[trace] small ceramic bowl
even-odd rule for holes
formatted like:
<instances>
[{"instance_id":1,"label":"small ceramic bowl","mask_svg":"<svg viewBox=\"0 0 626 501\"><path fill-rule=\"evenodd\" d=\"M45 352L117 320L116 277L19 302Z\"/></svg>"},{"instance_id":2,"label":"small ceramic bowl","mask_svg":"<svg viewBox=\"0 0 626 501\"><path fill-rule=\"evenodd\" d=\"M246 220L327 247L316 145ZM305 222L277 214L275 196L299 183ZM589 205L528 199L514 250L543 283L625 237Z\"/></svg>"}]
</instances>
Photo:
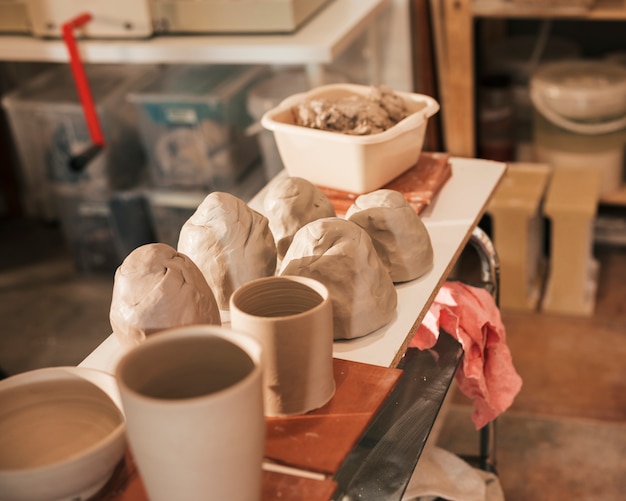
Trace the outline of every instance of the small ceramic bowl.
<instances>
[{"instance_id":1,"label":"small ceramic bowl","mask_svg":"<svg viewBox=\"0 0 626 501\"><path fill-rule=\"evenodd\" d=\"M19 501L69 500L76 501L88 499L103 487L124 455L126 447L124 414L114 377L108 373L80 367L54 367L25 372L0 381L0 499Z\"/></svg>"},{"instance_id":2,"label":"small ceramic bowl","mask_svg":"<svg viewBox=\"0 0 626 501\"><path fill-rule=\"evenodd\" d=\"M262 126L273 132L279 152L287 173L291 176L302 177L317 185L360 194L376 190L415 165L422 150L428 119L439 111L439 104L434 98L425 95L403 92L396 92L405 102L410 114L402 120L383 132L367 135L350 135L337 132L315 129L295 124L292 109L299 104L312 99L326 98L331 100L352 95L365 96L371 92L370 86L351 84L331 84L318 87L306 92L292 95L264 114L261 120Z\"/></svg>"}]
</instances>

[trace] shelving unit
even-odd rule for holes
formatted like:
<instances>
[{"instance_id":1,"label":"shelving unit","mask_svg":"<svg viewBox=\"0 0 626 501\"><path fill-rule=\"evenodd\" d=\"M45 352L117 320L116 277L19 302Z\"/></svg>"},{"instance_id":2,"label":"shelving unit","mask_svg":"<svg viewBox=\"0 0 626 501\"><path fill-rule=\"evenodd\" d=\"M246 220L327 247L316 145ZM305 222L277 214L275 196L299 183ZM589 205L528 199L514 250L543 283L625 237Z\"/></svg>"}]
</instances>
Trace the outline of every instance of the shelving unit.
<instances>
[{"instance_id":1,"label":"shelving unit","mask_svg":"<svg viewBox=\"0 0 626 501\"><path fill-rule=\"evenodd\" d=\"M324 65L330 64L354 46L359 47L363 39L367 42L366 73L362 76L373 84L381 83L386 66L381 61L379 37L379 22L391 8L392 0L330 0L293 33L275 34L163 35L157 35L144 39L80 39L78 45L81 60L86 63L157 64L247 64L292 65L305 68L311 86L324 84ZM66 63L70 60L67 48L61 39L44 39L26 35L0 34L0 61L15 62ZM11 186L6 193L15 191L16 180L10 179ZM4 190L0 190L0 203L4 196Z\"/></svg>"},{"instance_id":2,"label":"shelving unit","mask_svg":"<svg viewBox=\"0 0 626 501\"><path fill-rule=\"evenodd\" d=\"M508 19L557 19L603 21L626 21L626 2L622 0L597 0L592 8L548 6L544 4L529 5L509 0L430 0L433 27L442 105L441 118L443 122L443 136L447 151L455 155L472 158L476 155L475 104L475 82L474 21L479 18ZM602 198L602 202L626 205L626 186L615 193Z\"/></svg>"},{"instance_id":3,"label":"shelving unit","mask_svg":"<svg viewBox=\"0 0 626 501\"><path fill-rule=\"evenodd\" d=\"M570 18L596 20L626 20L626 3L622 0L597 0L592 8L569 6L551 6L543 4L526 5L522 3L509 0L474 0L472 4L472 13L474 17L495 17L518 18Z\"/></svg>"},{"instance_id":4,"label":"shelving unit","mask_svg":"<svg viewBox=\"0 0 626 501\"><path fill-rule=\"evenodd\" d=\"M161 64L200 63L205 64L294 64L306 66L313 83L321 83L321 65L331 63L361 35L365 32L390 4L392 0L334 0L322 8L315 16L293 34L250 35L156 36L147 39L119 40L80 40L81 57L85 63L138 63ZM67 50L62 40L39 39L28 36L0 36L0 60L9 61L68 62Z\"/></svg>"}]
</instances>

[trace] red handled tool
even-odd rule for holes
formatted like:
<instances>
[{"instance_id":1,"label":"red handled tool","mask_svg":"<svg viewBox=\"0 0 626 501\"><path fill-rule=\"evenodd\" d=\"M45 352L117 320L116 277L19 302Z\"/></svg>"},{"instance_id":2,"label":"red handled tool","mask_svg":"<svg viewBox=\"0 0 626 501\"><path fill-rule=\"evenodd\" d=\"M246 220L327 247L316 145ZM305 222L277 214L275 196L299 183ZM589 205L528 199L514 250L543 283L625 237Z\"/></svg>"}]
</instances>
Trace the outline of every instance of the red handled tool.
<instances>
[{"instance_id":1,"label":"red handled tool","mask_svg":"<svg viewBox=\"0 0 626 501\"><path fill-rule=\"evenodd\" d=\"M62 25L62 35L70 56L70 66L90 135L92 143L84 152L75 155L70 158L70 169L77 171L82 171L99 152L103 149L105 142L98 115L95 107L93 98L82 61L79 53L74 35L74 30L83 26L92 20L92 15L89 13L82 13L71 19Z\"/></svg>"}]
</instances>

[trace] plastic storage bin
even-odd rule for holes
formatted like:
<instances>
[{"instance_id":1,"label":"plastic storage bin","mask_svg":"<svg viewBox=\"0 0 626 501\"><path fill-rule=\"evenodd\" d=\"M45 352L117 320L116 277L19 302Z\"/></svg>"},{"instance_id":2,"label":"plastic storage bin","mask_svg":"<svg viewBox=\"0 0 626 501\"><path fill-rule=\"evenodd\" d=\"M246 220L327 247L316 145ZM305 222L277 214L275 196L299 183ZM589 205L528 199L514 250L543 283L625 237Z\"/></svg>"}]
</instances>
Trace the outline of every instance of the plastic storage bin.
<instances>
[{"instance_id":1,"label":"plastic storage bin","mask_svg":"<svg viewBox=\"0 0 626 501\"><path fill-rule=\"evenodd\" d=\"M84 170L75 171L70 168L69 159L82 151L92 143L69 67L65 66L58 67L39 75L4 97L3 104L8 113L9 122L19 159L25 211L29 215L42 217L46 219L56 219L52 195L52 183L83 184L91 191L101 191L127 189L138 185L145 175L145 156L138 132L133 108L125 100L126 93L154 71L153 67L137 65L100 65L85 67L106 142L104 149Z\"/></svg>"},{"instance_id":2,"label":"plastic storage bin","mask_svg":"<svg viewBox=\"0 0 626 501\"><path fill-rule=\"evenodd\" d=\"M246 97L249 87L268 70L263 66L214 65L210 66L169 66L154 80L143 88L129 95L129 100L135 104L143 143L148 155L151 178L154 186L171 188L226 189L236 184L237 180L259 157L260 153L256 138L245 134L245 130L253 122L246 108Z\"/></svg>"},{"instance_id":3,"label":"plastic storage bin","mask_svg":"<svg viewBox=\"0 0 626 501\"><path fill-rule=\"evenodd\" d=\"M54 196L66 244L73 258L77 272L84 274L113 273L127 255L136 247L156 240L149 213L145 194L139 190L133 190L109 194L103 193L97 194L86 192L76 186L68 185L55 185Z\"/></svg>"},{"instance_id":4,"label":"plastic storage bin","mask_svg":"<svg viewBox=\"0 0 626 501\"><path fill-rule=\"evenodd\" d=\"M405 92L395 92L405 103L408 115L384 131L367 135L355 135L301 126L295 123L293 108L300 104L313 99L325 99L332 100L348 97L369 95L372 87L354 84L329 84L314 88L307 92L294 94L286 98L277 106L263 115L261 125L274 133L279 152L286 171L291 176L301 177L315 184L328 188L359 194L370 192L382 187L415 165L421 153L429 118L439 111L439 103L430 96Z\"/></svg>"}]
</instances>

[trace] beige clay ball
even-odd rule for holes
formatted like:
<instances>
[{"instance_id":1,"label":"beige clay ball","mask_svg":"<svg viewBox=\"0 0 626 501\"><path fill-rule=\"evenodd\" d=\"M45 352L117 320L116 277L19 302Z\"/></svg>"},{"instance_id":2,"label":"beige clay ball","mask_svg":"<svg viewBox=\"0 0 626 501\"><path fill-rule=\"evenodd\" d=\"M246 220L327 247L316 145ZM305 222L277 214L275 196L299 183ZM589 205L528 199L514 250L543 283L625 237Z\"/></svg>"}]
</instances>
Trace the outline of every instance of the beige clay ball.
<instances>
[{"instance_id":1,"label":"beige clay ball","mask_svg":"<svg viewBox=\"0 0 626 501\"><path fill-rule=\"evenodd\" d=\"M109 316L114 335L123 346L134 346L142 342L147 336L164 329L195 324L221 324L220 315L215 298L201 271L190 258L165 243L153 243L138 247L127 256L115 272L111 305Z\"/></svg>"},{"instance_id":2,"label":"beige clay ball","mask_svg":"<svg viewBox=\"0 0 626 501\"><path fill-rule=\"evenodd\" d=\"M254 279L274 275L276 268L277 258L276 247L267 218L254 210L236 196L223 192L215 192L208 194L181 229L177 246L178 251L188 255L200 269L214 294L220 309L228 311L230 295L241 285Z\"/></svg>"},{"instance_id":3,"label":"beige clay ball","mask_svg":"<svg viewBox=\"0 0 626 501\"><path fill-rule=\"evenodd\" d=\"M275 238L279 261L283 258L296 232L303 226L310 222L320 218L337 216L334 207L328 198L319 188L309 181L299 177L283 177L275 180L269 187L263 201L263 211L269 221L270 228Z\"/></svg>"},{"instance_id":4,"label":"beige clay ball","mask_svg":"<svg viewBox=\"0 0 626 501\"><path fill-rule=\"evenodd\" d=\"M410 205L400 192L387 189L382 189L359 196L346 213L346 218L364 229L371 238L378 254L391 276L393 282L404 282L419 278L432 268L434 260L434 254L431 240L428 231L420 217Z\"/></svg>"},{"instance_id":5,"label":"beige clay ball","mask_svg":"<svg viewBox=\"0 0 626 501\"><path fill-rule=\"evenodd\" d=\"M338 217L332 217L315 220L301 228L296 234L284 258L279 271L279 275L291 275L306 276L320 281L328 288L332 302L334 328L334 339L350 339L364 336L385 325L394 317L397 304L397 293L388 271L378 256L371 239L363 229L354 223Z\"/></svg>"}]
</instances>

